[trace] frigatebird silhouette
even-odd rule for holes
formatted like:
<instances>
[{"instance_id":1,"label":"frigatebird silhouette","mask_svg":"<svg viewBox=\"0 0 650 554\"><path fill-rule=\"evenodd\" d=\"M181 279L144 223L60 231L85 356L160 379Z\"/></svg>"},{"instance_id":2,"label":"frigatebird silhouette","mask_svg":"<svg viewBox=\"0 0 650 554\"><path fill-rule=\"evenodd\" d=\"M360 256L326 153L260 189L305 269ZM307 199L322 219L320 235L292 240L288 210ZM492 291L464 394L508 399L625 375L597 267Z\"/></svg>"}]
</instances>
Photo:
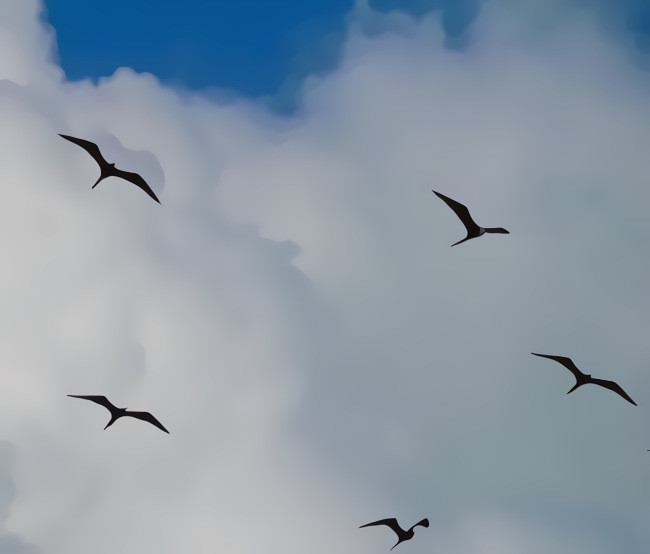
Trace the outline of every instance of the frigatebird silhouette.
<instances>
[{"instance_id":1,"label":"frigatebird silhouette","mask_svg":"<svg viewBox=\"0 0 650 554\"><path fill-rule=\"evenodd\" d=\"M634 405L638 406L616 382L594 378L590 375L582 372L577 368L570 358L561 356L530 353L540 357L544 357L555 361L561 364L568 369L576 377L576 383L572 389L566 393L569 394L581 386L587 384L593 384L601 386L610 390L616 393Z\"/></svg>"},{"instance_id":2,"label":"frigatebird silhouette","mask_svg":"<svg viewBox=\"0 0 650 554\"><path fill-rule=\"evenodd\" d=\"M402 542L411 539L414 535L414 528L419 525L425 527L429 527L429 522L427 518L424 519L414 525L406 531L401 528L395 518L389 518L380 520L360 526L362 528L370 526L385 525L391 528L397 535L399 540L390 550L394 548Z\"/></svg>"},{"instance_id":3,"label":"frigatebird silhouette","mask_svg":"<svg viewBox=\"0 0 650 554\"><path fill-rule=\"evenodd\" d=\"M432 190L435 194L445 202L454 212L459 218L466 228L467 232L466 238L451 245L452 247L456 245L471 239L476 238L486 233L510 234L505 228L482 228L475 223L472 218L467 207L460 203L442 194Z\"/></svg>"},{"instance_id":4,"label":"frigatebird silhouette","mask_svg":"<svg viewBox=\"0 0 650 554\"><path fill-rule=\"evenodd\" d=\"M160 204L159 200L151 188L139 174L125 171L116 168L114 163L108 163L101 153L98 146L94 143L89 141L62 134L58 134L63 138L78 145L88 152L94 160L98 163L101 172L100 176L92 188L94 188L104 179L108 177L113 176L126 180L134 184L143 190L152 198Z\"/></svg>"},{"instance_id":5,"label":"frigatebird silhouette","mask_svg":"<svg viewBox=\"0 0 650 554\"><path fill-rule=\"evenodd\" d=\"M151 413L147 412L128 411L128 408L116 408L105 396L93 395L66 395L70 397L89 400L107 408L111 414L111 418L110 420L104 429L106 429L121 417L129 416L148 422L169 434L169 432Z\"/></svg>"}]
</instances>

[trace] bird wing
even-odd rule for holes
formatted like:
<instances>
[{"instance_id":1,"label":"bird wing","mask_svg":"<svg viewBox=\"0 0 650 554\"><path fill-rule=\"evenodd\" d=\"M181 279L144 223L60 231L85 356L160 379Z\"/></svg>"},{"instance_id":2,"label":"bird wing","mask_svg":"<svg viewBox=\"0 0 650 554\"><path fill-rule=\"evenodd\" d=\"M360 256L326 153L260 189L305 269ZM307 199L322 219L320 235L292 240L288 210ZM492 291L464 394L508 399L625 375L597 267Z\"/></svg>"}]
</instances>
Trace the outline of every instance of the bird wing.
<instances>
[{"instance_id":1,"label":"bird wing","mask_svg":"<svg viewBox=\"0 0 650 554\"><path fill-rule=\"evenodd\" d=\"M578 379L585 376L575 365L570 358L561 356L549 355L530 353L540 357L544 357L555 361L561 364L572 372L573 375Z\"/></svg>"},{"instance_id":2,"label":"bird wing","mask_svg":"<svg viewBox=\"0 0 650 554\"><path fill-rule=\"evenodd\" d=\"M608 389L618 394L625 399L631 403L636 406L637 405L617 383L612 381L592 378L591 377L590 382Z\"/></svg>"},{"instance_id":3,"label":"bird wing","mask_svg":"<svg viewBox=\"0 0 650 554\"><path fill-rule=\"evenodd\" d=\"M389 527L400 537L404 532L399 525L395 518L384 519L380 520L360 526L360 528L371 526L385 525Z\"/></svg>"},{"instance_id":4,"label":"bird wing","mask_svg":"<svg viewBox=\"0 0 650 554\"><path fill-rule=\"evenodd\" d=\"M429 522L428 518L424 518L424 519L414 525L413 527L418 526L429 527Z\"/></svg>"},{"instance_id":5,"label":"bird wing","mask_svg":"<svg viewBox=\"0 0 650 554\"><path fill-rule=\"evenodd\" d=\"M117 177L121 178L130 182L134 184L143 190L153 199L160 204L159 200L151 188L143 178L139 174L131 172L124 171L116 168L111 169L111 174Z\"/></svg>"},{"instance_id":6,"label":"bird wing","mask_svg":"<svg viewBox=\"0 0 650 554\"><path fill-rule=\"evenodd\" d=\"M139 419L143 421L148 422L165 432L169 434L169 432L150 412L145 412L127 411L125 415L133 417Z\"/></svg>"},{"instance_id":7,"label":"bird wing","mask_svg":"<svg viewBox=\"0 0 650 554\"><path fill-rule=\"evenodd\" d=\"M75 398L85 399L96 403L108 409L111 413L117 409L105 396L93 395L67 395L67 396Z\"/></svg>"},{"instance_id":8,"label":"bird wing","mask_svg":"<svg viewBox=\"0 0 650 554\"><path fill-rule=\"evenodd\" d=\"M88 152L95 161L102 167L108 166L109 164L102 155L98 147L95 143L82 139L66 135L58 134L63 138L78 145Z\"/></svg>"},{"instance_id":9,"label":"bird wing","mask_svg":"<svg viewBox=\"0 0 650 554\"><path fill-rule=\"evenodd\" d=\"M460 203L442 194L432 190L435 194L445 202L454 212L456 214L467 229L468 234L474 234L478 233L480 228L473 220L467 207Z\"/></svg>"}]
</instances>

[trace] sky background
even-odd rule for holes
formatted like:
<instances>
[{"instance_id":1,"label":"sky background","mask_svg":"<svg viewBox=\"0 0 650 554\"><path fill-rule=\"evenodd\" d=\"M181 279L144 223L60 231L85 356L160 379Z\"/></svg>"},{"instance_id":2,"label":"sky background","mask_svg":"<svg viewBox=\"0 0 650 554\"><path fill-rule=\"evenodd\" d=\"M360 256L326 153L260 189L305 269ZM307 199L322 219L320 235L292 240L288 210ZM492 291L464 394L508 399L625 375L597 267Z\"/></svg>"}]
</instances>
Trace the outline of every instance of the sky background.
<instances>
[{"instance_id":1,"label":"sky background","mask_svg":"<svg viewBox=\"0 0 650 554\"><path fill-rule=\"evenodd\" d=\"M650 549L650 460L648 348L649 204L650 83L647 60L648 14L645 3L574 0L455 2L344 2L256 3L174 2L113 4L108 14L79 3L29 0L1 0L0 5L0 174L5 200L0 205L0 377L0 550L3 554L228 553L387 552L396 540L388 528L357 529L376 518L395 517L406 527L427 516L432 525L398 548L400 552L463 554L646 554ZM152 184L162 206L128 183L111 178L92 190L99 168L82 150L59 137L58 132L94 140L118 167L139 172ZM584 372L618 381L639 406L595 386L566 395L575 381L563 367L529 352L569 355ZM167 435L136 420L123 420L103 432L109 412L66 394L105 394L117 405L152 412L172 433ZM431 188L467 204L478 223L511 231L448 247L465 236L462 224Z\"/></svg>"}]
</instances>

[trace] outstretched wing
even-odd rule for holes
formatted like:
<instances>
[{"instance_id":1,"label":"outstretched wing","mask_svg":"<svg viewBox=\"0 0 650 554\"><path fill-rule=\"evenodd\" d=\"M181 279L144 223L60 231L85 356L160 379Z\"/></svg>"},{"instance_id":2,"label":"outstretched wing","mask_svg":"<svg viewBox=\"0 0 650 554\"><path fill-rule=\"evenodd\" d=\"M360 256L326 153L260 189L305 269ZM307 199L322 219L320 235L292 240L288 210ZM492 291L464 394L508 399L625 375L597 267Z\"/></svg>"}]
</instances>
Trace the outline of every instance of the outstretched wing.
<instances>
[{"instance_id":1,"label":"outstretched wing","mask_svg":"<svg viewBox=\"0 0 650 554\"><path fill-rule=\"evenodd\" d=\"M96 403L108 409L111 413L117 409L105 396L91 395L67 395L67 396L75 398L85 399Z\"/></svg>"},{"instance_id":2,"label":"outstretched wing","mask_svg":"<svg viewBox=\"0 0 650 554\"><path fill-rule=\"evenodd\" d=\"M585 376L575 365L570 358L561 356L549 355L530 353L533 355L546 358L551 359L561 364L565 367L578 379Z\"/></svg>"},{"instance_id":3,"label":"outstretched wing","mask_svg":"<svg viewBox=\"0 0 650 554\"><path fill-rule=\"evenodd\" d=\"M389 527L396 533L399 538L404 532L399 525L395 518L384 519L380 520L360 526L360 528L371 526L385 525Z\"/></svg>"},{"instance_id":4,"label":"outstretched wing","mask_svg":"<svg viewBox=\"0 0 650 554\"><path fill-rule=\"evenodd\" d=\"M139 174L131 172L124 171L116 168L112 168L111 173L115 176L121 178L130 182L134 184L143 190L153 199L160 204L159 200L151 188L146 182Z\"/></svg>"},{"instance_id":5,"label":"outstretched wing","mask_svg":"<svg viewBox=\"0 0 650 554\"><path fill-rule=\"evenodd\" d=\"M58 134L63 138L78 145L88 152L91 156L100 166L100 167L104 167L109 165L102 155L98 147L95 143L82 139L66 135Z\"/></svg>"},{"instance_id":6,"label":"outstretched wing","mask_svg":"<svg viewBox=\"0 0 650 554\"><path fill-rule=\"evenodd\" d=\"M422 526L428 528L429 526L429 522L428 518L424 518L424 519L414 525L413 527L420 526Z\"/></svg>"},{"instance_id":7,"label":"outstretched wing","mask_svg":"<svg viewBox=\"0 0 650 554\"><path fill-rule=\"evenodd\" d=\"M473 220L467 207L460 203L442 194L432 190L435 194L445 202L454 212L459 218L466 228L468 233L472 235L478 235L480 228Z\"/></svg>"},{"instance_id":8,"label":"outstretched wing","mask_svg":"<svg viewBox=\"0 0 650 554\"><path fill-rule=\"evenodd\" d=\"M169 434L169 432L150 412L145 412L127 411L125 415L133 417L152 424L163 431Z\"/></svg>"},{"instance_id":9,"label":"outstretched wing","mask_svg":"<svg viewBox=\"0 0 650 554\"><path fill-rule=\"evenodd\" d=\"M612 381L592 378L591 377L590 382L608 389L618 394L625 399L634 405L637 406L637 405L617 383Z\"/></svg>"}]
</instances>

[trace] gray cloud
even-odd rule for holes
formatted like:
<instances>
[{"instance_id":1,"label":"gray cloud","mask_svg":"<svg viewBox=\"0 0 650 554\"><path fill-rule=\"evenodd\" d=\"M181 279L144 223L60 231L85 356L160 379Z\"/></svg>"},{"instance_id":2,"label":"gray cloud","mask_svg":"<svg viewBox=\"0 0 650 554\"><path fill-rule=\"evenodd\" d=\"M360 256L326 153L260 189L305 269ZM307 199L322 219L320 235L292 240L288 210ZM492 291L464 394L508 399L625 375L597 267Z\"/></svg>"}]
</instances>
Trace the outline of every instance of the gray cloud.
<instances>
[{"instance_id":1,"label":"gray cloud","mask_svg":"<svg viewBox=\"0 0 650 554\"><path fill-rule=\"evenodd\" d=\"M12 477L14 462L14 447L9 441L0 441L0 549L3 553L10 554L36 554L39 550L34 546L29 544L15 534L5 530L6 520L9 518L11 505L16 495L16 488Z\"/></svg>"},{"instance_id":2,"label":"gray cloud","mask_svg":"<svg viewBox=\"0 0 650 554\"><path fill-rule=\"evenodd\" d=\"M362 31L364 14L352 19L341 66L330 75L305 80L305 105L292 119L276 118L255 104L238 101L226 106L161 87L155 78L125 69L98 84L61 82L48 53L49 35L34 25L35 3L9 2L16 20L27 22L0 54L2 129L1 273L3 401L0 405L0 434L15 445L15 498L6 524L8 541L19 535L51 554L107 554L122 551L253 553L271 549L288 552L373 551L390 546L389 531L357 529L364 522L395 515L405 524L428 515L433 524L408 545L411 552L487 553L536 552L644 553L648 551L645 421L646 240L647 113L646 76L630 67L626 55L583 19L531 39L517 14L492 6L476 22L477 43L463 53L446 50L438 20L428 15L418 22L392 13L384 31L369 37ZM132 161L159 167L166 180L159 207L135 188L108 181L91 191L97 167L56 135L59 131L82 137L104 132L138 155ZM568 355L589 373L617 379L641 406L635 409L607 391L586 388L566 397L572 378L561 367L530 356L531 350ZM152 411L172 433L168 437L135 421L123 421L103 432L108 413L65 394L105 394L120 405ZM452 212L429 191L433 187L467 204L479 223L509 228L510 236L490 236L450 249L464 231Z\"/></svg>"}]
</instances>

